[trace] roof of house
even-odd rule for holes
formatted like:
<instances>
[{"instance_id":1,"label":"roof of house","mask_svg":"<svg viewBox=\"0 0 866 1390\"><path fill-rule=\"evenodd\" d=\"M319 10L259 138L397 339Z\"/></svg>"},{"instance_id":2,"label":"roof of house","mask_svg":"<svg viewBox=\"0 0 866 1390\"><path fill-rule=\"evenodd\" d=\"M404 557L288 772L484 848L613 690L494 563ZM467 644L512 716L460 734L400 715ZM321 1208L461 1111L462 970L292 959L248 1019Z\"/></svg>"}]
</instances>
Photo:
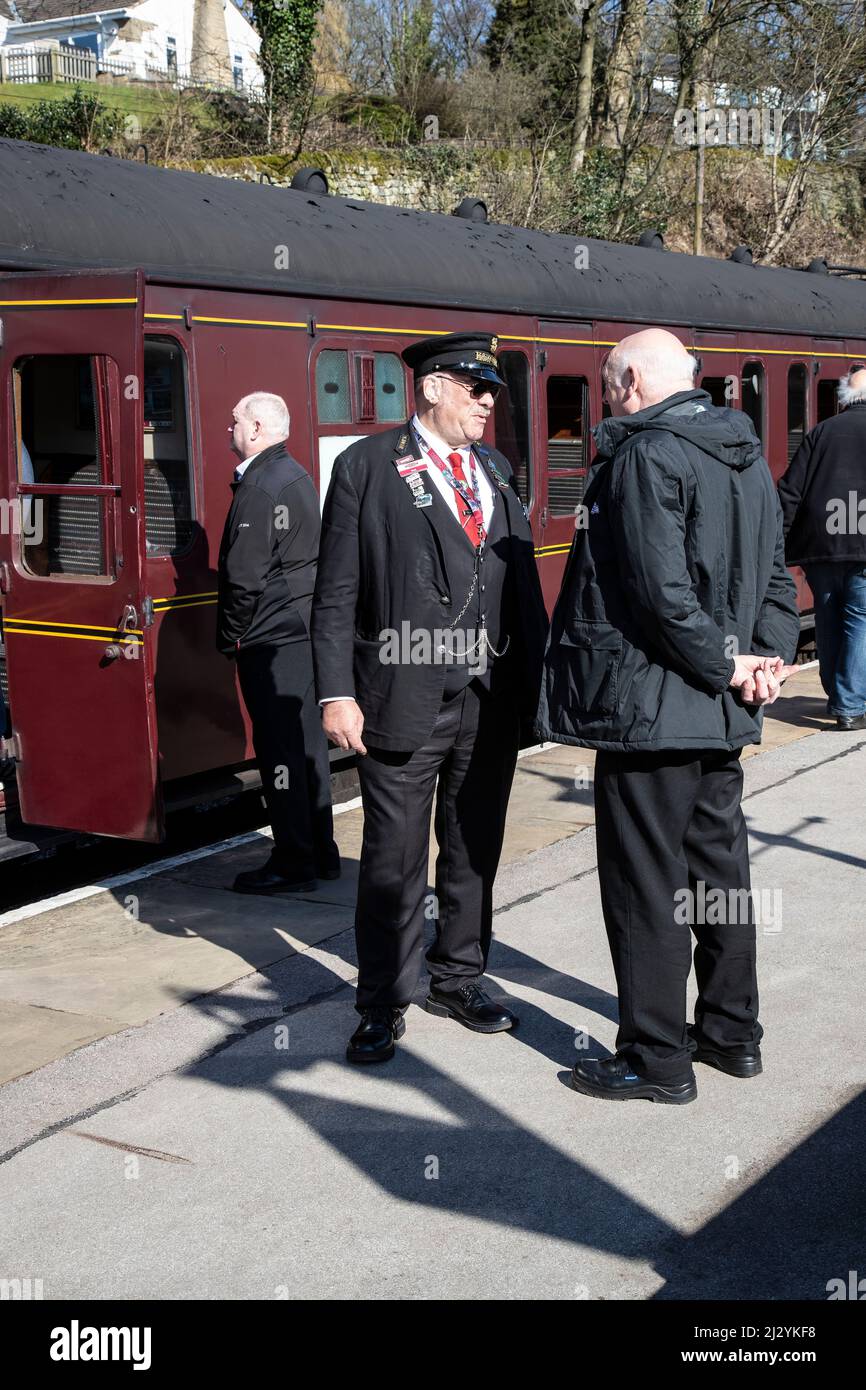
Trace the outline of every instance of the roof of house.
<instances>
[{"instance_id":1,"label":"roof of house","mask_svg":"<svg viewBox=\"0 0 866 1390\"><path fill-rule=\"evenodd\" d=\"M153 280L397 303L520 312L553 319L594 319L861 338L866 337L866 283L788 269L768 268L531 230L180 171L9 140L0 140L0 269L142 268ZM585 246L586 268L575 253Z\"/></svg>"},{"instance_id":2,"label":"roof of house","mask_svg":"<svg viewBox=\"0 0 866 1390\"><path fill-rule=\"evenodd\" d=\"M126 6L108 3L100 8L96 0L0 0L0 14L14 22L29 23L74 17L81 15L102 13L106 10L121 8L131 8L135 6Z\"/></svg>"}]
</instances>

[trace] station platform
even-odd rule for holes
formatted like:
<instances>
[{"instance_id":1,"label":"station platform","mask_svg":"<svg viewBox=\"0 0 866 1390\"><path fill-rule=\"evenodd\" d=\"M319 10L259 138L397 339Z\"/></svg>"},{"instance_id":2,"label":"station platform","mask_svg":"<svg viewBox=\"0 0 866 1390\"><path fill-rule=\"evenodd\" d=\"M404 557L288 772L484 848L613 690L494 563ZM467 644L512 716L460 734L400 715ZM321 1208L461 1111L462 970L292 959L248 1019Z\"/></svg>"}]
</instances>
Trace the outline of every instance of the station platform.
<instances>
[{"instance_id":1,"label":"station platform","mask_svg":"<svg viewBox=\"0 0 866 1390\"><path fill-rule=\"evenodd\" d=\"M754 890L771 896L775 910L758 934L765 1072L744 1082L698 1066L698 1101L686 1107L608 1104L577 1095L567 1083L578 1048L599 1056L615 1045L616 995L599 902L592 823L592 754L560 746L530 752L519 760L499 881L489 980L521 1017L515 1033L485 1038L423 1011L423 981L394 1060L381 1068L349 1069L342 1054L352 1026L355 965L352 916L362 813L352 807L336 818L345 877L297 900L243 898L229 891L235 873L262 861L268 844L260 835L119 880L37 913L8 913L0 925L0 1100L0 1202L5 1266L43 1277L45 1298L280 1298L825 1299L827 1283L863 1266L864 1066L862 983L866 953L863 827L866 735L835 732L813 668L792 678L766 720L764 744L746 753L744 807L751 835Z\"/></svg>"}]
</instances>

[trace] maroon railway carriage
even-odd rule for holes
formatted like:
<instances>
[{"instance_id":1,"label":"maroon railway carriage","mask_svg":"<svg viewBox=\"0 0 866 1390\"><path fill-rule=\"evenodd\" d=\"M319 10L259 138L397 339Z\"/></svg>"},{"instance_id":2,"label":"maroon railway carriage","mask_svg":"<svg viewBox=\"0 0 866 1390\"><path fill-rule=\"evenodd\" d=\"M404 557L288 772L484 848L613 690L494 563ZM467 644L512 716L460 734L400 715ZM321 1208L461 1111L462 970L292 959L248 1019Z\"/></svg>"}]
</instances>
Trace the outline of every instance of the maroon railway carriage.
<instances>
[{"instance_id":1,"label":"maroon railway carriage","mask_svg":"<svg viewBox=\"0 0 866 1390\"><path fill-rule=\"evenodd\" d=\"M476 329L496 335L510 390L499 398L489 437L513 463L530 518L547 604L555 600L590 457L590 428L603 416L599 369L612 343L643 324L667 324L701 356L703 385L750 412L777 478L806 430L835 409L836 379L866 353L866 286L818 274L760 268L361 203L305 188L277 189L8 141L0 141L0 418L3 518L0 559L6 682L16 753L22 827L0 842L0 858L32 850L31 824L148 841L163 836L165 807L205 802L251 784L251 735L231 664L215 651L216 559L234 461L228 447L232 405L252 389L281 393L291 409L291 450L325 493L334 458L350 442L408 417L411 383L399 351L421 335Z\"/></svg>"}]
</instances>

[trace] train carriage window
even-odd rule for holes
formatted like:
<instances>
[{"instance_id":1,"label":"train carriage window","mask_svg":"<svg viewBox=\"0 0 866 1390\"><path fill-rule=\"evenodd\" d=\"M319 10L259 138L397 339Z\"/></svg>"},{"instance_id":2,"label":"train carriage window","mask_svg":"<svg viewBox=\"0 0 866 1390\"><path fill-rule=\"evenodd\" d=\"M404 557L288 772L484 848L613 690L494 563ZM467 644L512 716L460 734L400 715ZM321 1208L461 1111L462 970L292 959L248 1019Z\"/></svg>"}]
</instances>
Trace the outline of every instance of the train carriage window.
<instances>
[{"instance_id":1,"label":"train carriage window","mask_svg":"<svg viewBox=\"0 0 866 1390\"><path fill-rule=\"evenodd\" d=\"M742 371L740 408L749 416L762 447L765 448L765 411L764 407L765 389L765 375L763 365L757 361L751 361L744 364Z\"/></svg>"},{"instance_id":2,"label":"train carriage window","mask_svg":"<svg viewBox=\"0 0 866 1390\"><path fill-rule=\"evenodd\" d=\"M13 375L15 433L19 482L27 484L59 486L69 491L22 495L20 521L22 562L31 573L42 576L69 574L89 576L106 576L106 505L103 497L88 495L80 490L106 481L98 408L97 359L84 354L52 355L29 356L16 364Z\"/></svg>"},{"instance_id":3,"label":"train carriage window","mask_svg":"<svg viewBox=\"0 0 866 1390\"><path fill-rule=\"evenodd\" d=\"M794 364L789 368L787 394L787 457L789 464L805 436L807 429L807 370L805 364Z\"/></svg>"},{"instance_id":4,"label":"train carriage window","mask_svg":"<svg viewBox=\"0 0 866 1390\"><path fill-rule=\"evenodd\" d=\"M530 422L530 376L528 359L523 352L512 350L498 353L499 370L506 383L506 389L498 394L494 409L494 430L495 446L509 461L512 467L515 485L523 503L528 509L532 500L532 484L530 446L531 435Z\"/></svg>"},{"instance_id":5,"label":"train carriage window","mask_svg":"<svg viewBox=\"0 0 866 1390\"><path fill-rule=\"evenodd\" d=\"M352 418L349 378L348 353L343 350L326 349L319 353L316 363L316 392L318 420L320 424L350 423Z\"/></svg>"},{"instance_id":6,"label":"train carriage window","mask_svg":"<svg viewBox=\"0 0 866 1390\"><path fill-rule=\"evenodd\" d=\"M817 387L817 424L833 416L838 412L838 381L834 379L825 379L818 380Z\"/></svg>"},{"instance_id":7,"label":"train carriage window","mask_svg":"<svg viewBox=\"0 0 866 1390\"><path fill-rule=\"evenodd\" d=\"M713 405L719 407L729 407L732 403L728 390L729 379L736 383L736 378L731 379L726 377L713 377L705 376L700 381L699 386L710 395Z\"/></svg>"},{"instance_id":8,"label":"train carriage window","mask_svg":"<svg viewBox=\"0 0 866 1390\"><path fill-rule=\"evenodd\" d=\"M573 515L583 496L586 474L586 417L587 383L584 377L551 376L547 383L548 439L548 506L552 516Z\"/></svg>"},{"instance_id":9,"label":"train carriage window","mask_svg":"<svg viewBox=\"0 0 866 1390\"><path fill-rule=\"evenodd\" d=\"M375 353L375 409L376 419L381 422L398 423L407 419L405 385L405 371L401 360L395 353Z\"/></svg>"},{"instance_id":10,"label":"train carriage window","mask_svg":"<svg viewBox=\"0 0 866 1390\"><path fill-rule=\"evenodd\" d=\"M172 339L147 337L144 349L144 499L147 555L153 558L178 556L191 544L193 517L185 360L181 346Z\"/></svg>"}]
</instances>

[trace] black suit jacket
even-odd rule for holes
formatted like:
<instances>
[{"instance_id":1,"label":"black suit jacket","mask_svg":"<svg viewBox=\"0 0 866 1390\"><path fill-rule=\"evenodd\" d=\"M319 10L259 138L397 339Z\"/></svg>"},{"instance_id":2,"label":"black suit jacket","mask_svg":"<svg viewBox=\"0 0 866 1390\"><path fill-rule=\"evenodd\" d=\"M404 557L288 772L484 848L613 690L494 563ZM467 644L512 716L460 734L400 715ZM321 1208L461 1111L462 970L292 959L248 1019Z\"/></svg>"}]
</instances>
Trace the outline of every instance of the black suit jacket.
<instances>
[{"instance_id":1,"label":"black suit jacket","mask_svg":"<svg viewBox=\"0 0 866 1390\"><path fill-rule=\"evenodd\" d=\"M217 647L228 656L248 647L280 644L308 639L309 614L315 580L320 521L318 495L309 475L281 443L270 447L254 458L240 480L231 484L234 496L226 520L219 553Z\"/></svg>"},{"instance_id":2,"label":"black suit jacket","mask_svg":"<svg viewBox=\"0 0 866 1390\"><path fill-rule=\"evenodd\" d=\"M442 663L384 662L380 659L387 630L399 633L404 622L414 631L429 632L448 627L457 617L466 595L451 592L440 528L457 524L431 484L435 505L418 508L396 464L407 455L421 459L410 427L405 425L355 442L337 458L323 512L318 571L310 624L318 699L353 696L365 715L364 741L387 750L413 750L427 741L441 706L446 668ZM518 630L509 634L517 649L513 669L520 671L520 712L533 716L537 703L547 625L529 524L511 477L512 469L503 455L480 444L475 453L505 507Z\"/></svg>"}]
</instances>

